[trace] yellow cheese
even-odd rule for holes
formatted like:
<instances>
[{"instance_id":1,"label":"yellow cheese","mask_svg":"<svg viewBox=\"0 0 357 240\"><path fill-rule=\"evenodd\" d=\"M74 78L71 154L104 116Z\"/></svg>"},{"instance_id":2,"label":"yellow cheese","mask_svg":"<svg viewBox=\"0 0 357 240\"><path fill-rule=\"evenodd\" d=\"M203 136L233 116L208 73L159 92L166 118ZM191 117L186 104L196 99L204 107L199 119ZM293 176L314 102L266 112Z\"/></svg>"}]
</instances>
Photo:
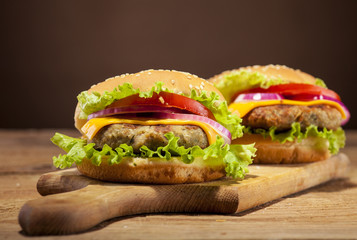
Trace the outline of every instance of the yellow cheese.
<instances>
[{"instance_id":1,"label":"yellow cheese","mask_svg":"<svg viewBox=\"0 0 357 240\"><path fill-rule=\"evenodd\" d=\"M333 101L323 100L303 101L299 101L283 99L284 100L272 100L262 101L240 102L235 102L231 104L230 103L229 110L233 112L234 112L240 116L241 118L243 117L249 112L255 108L263 106L277 105L281 104L286 105L301 105L305 106L318 105L324 104L325 105L329 105L333 107L334 107L341 112L343 120L344 118L345 120L346 116L341 106L337 103Z\"/></svg>"},{"instance_id":2,"label":"yellow cheese","mask_svg":"<svg viewBox=\"0 0 357 240\"><path fill-rule=\"evenodd\" d=\"M214 143L218 134L211 126L202 122L191 120L167 119L156 119L154 120L150 119L146 120L130 119L122 119L111 117L107 117L103 118L94 118L88 121L81 129L90 140L96 135L99 130L105 126L112 124L116 124L125 123L129 124L148 125L157 125L161 124L170 125L194 125L199 127L203 129L207 136L210 145Z\"/></svg>"}]
</instances>

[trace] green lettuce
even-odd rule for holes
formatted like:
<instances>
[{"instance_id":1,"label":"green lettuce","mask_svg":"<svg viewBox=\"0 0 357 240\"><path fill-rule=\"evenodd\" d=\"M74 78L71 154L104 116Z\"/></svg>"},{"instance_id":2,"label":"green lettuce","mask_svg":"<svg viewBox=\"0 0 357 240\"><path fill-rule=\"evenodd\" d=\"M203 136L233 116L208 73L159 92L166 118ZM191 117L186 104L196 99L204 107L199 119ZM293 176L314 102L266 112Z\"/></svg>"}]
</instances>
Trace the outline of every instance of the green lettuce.
<instances>
[{"instance_id":1,"label":"green lettuce","mask_svg":"<svg viewBox=\"0 0 357 240\"><path fill-rule=\"evenodd\" d=\"M225 144L223 139L218 136L215 143L204 149L197 146L187 148L178 145L179 138L175 137L173 133L168 133L164 135L168 140L168 145L152 150L145 146L141 146L139 154L134 153L132 147L122 143L119 147L113 149L106 144L101 150L94 149L95 143L89 143L88 145L86 140L70 137L57 132L50 140L68 153L57 157L53 157L53 162L56 167L61 169L70 167L74 164L81 164L84 158L90 159L93 165L99 166L102 162L104 156L109 165L119 164L124 157L128 157L155 158L163 160L169 160L174 156L179 156L182 161L187 164L193 163L196 158L201 158L206 165L217 165L224 164L226 170L227 176L231 176L235 178L243 178L248 171L247 166L252 163L252 159L255 155L255 151L254 144L246 145L231 145Z\"/></svg>"},{"instance_id":2,"label":"green lettuce","mask_svg":"<svg viewBox=\"0 0 357 240\"><path fill-rule=\"evenodd\" d=\"M320 131L317 126L311 125L307 127L305 131L302 131L300 123L295 122L292 125L290 130L282 132L277 132L276 127L272 127L268 130L262 129L253 129L249 127L244 127L244 133L248 133L261 134L264 138L269 137L274 141L277 141L281 143L285 143L287 141L293 141L297 140L299 143L303 139L310 137L317 137L327 139L329 143L329 150L331 154L335 154L339 152L339 149L344 147L345 143L345 133L341 127L336 130L328 130L324 128Z\"/></svg>"},{"instance_id":3,"label":"green lettuce","mask_svg":"<svg viewBox=\"0 0 357 240\"><path fill-rule=\"evenodd\" d=\"M242 119L240 119L238 115L232 113L228 110L228 106L226 101L219 102L219 95L215 92L211 92L209 96L206 91L202 91L199 96L196 90L192 89L191 92L190 98L195 100L199 102L211 110L217 121L230 131L233 139L243 136L243 126L241 125Z\"/></svg>"},{"instance_id":4,"label":"green lettuce","mask_svg":"<svg viewBox=\"0 0 357 240\"><path fill-rule=\"evenodd\" d=\"M87 119L88 115L95 112L99 111L103 109L107 106L111 104L115 101L135 94L139 94L139 96L147 98L152 97L153 93L159 93L162 91L170 91L162 87L164 86L162 82L157 82L152 88L152 89L146 92L142 92L138 89L133 88L132 84L128 83L124 83L123 85L118 85L118 87L109 92L108 90L101 94L97 92L88 93L88 91L84 91L80 93L77 97L81 111L79 118L83 119Z\"/></svg>"},{"instance_id":5,"label":"green lettuce","mask_svg":"<svg viewBox=\"0 0 357 240\"><path fill-rule=\"evenodd\" d=\"M266 89L273 85L276 85L284 83L284 81L280 79L270 79L265 75L258 72L254 72L242 70L240 71L235 71L223 77L225 78L214 85L221 91L221 92L226 99L230 101L235 94L242 91L253 88L261 87Z\"/></svg>"},{"instance_id":6,"label":"green lettuce","mask_svg":"<svg viewBox=\"0 0 357 240\"><path fill-rule=\"evenodd\" d=\"M85 119L92 113L103 109L115 101L137 93L141 98L147 98L152 97L154 93L167 92L173 92L164 87L162 82L158 82L148 91L142 91L133 88L132 84L126 83L120 85L112 91L107 91L102 94L95 92L89 93L85 91L81 93L77 97L81 111L79 118ZM189 97L199 102L211 110L217 121L230 131L233 139L242 136L243 126L240 124L242 120L236 115L231 113L228 109L227 102L223 101L219 101L219 96L216 92L212 92L209 94L205 91L201 91L200 95L195 89L192 89Z\"/></svg>"},{"instance_id":7,"label":"green lettuce","mask_svg":"<svg viewBox=\"0 0 357 240\"><path fill-rule=\"evenodd\" d=\"M315 85L325 88L327 88L327 86L323 80L318 78L316 78L315 83Z\"/></svg>"},{"instance_id":8,"label":"green lettuce","mask_svg":"<svg viewBox=\"0 0 357 240\"><path fill-rule=\"evenodd\" d=\"M270 86L288 83L288 82L279 78L272 78L270 79L265 75L261 73L250 71L243 70L239 71L234 71L229 74L225 75L223 79L214 85L219 89L226 99L230 102L232 98L236 93L250 89L259 87L265 89L269 88ZM327 87L323 80L316 78L315 85L327 88ZM309 84L311 82L305 82Z\"/></svg>"},{"instance_id":9,"label":"green lettuce","mask_svg":"<svg viewBox=\"0 0 357 240\"><path fill-rule=\"evenodd\" d=\"M231 176L234 178L240 178L242 179L244 177L245 173L248 173L248 165L252 164L253 160L252 160L255 156L256 148L254 148L254 144L241 145L237 144L233 144L231 145L230 146L230 150L226 155L224 159L226 165L225 169L227 176Z\"/></svg>"}]
</instances>

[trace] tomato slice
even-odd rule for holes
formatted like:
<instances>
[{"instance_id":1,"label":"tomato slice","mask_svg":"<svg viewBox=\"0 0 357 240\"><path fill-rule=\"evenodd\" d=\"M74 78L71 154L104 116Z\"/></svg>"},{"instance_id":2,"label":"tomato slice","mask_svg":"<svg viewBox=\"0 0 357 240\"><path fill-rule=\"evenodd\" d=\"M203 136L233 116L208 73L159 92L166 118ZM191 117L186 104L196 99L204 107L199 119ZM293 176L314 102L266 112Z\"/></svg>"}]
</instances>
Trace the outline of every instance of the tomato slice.
<instances>
[{"instance_id":1,"label":"tomato slice","mask_svg":"<svg viewBox=\"0 0 357 240\"><path fill-rule=\"evenodd\" d=\"M321 95L329 97L337 100L341 100L339 95L335 92L331 90L318 86L310 84L304 84L293 83L289 84L286 84L274 85L268 88L269 89L259 88L255 88L251 89L241 92L237 93L232 99L234 100L239 94L244 93L277 93L282 95L285 97L289 98L289 96L304 95L308 94L311 95Z\"/></svg>"},{"instance_id":2,"label":"tomato slice","mask_svg":"<svg viewBox=\"0 0 357 240\"><path fill-rule=\"evenodd\" d=\"M160 106L164 108L170 107L179 109L187 111L191 113L209 118L213 120L216 120L212 112L206 107L202 104L188 97L172 93L165 92L161 92L158 94L154 92L152 98L143 98L139 97L139 94L132 95L114 102L106 108L113 108L133 106Z\"/></svg>"}]
</instances>

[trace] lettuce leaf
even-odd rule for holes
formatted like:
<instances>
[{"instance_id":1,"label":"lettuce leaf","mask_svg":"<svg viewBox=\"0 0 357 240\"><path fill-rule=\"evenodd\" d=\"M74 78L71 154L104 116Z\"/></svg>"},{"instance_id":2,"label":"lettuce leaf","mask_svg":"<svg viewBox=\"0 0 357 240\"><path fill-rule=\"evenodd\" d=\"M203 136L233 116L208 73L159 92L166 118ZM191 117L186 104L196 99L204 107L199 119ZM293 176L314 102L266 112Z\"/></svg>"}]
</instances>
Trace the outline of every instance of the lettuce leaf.
<instances>
[{"instance_id":1,"label":"lettuce leaf","mask_svg":"<svg viewBox=\"0 0 357 240\"><path fill-rule=\"evenodd\" d=\"M223 77L225 78L214 85L220 90L223 95L229 102L236 93L249 89L254 88L260 87L266 89L273 85L276 85L284 83L284 81L280 79L268 79L267 76L258 72L252 72L243 70L241 71L235 71Z\"/></svg>"},{"instance_id":2,"label":"lettuce leaf","mask_svg":"<svg viewBox=\"0 0 357 240\"><path fill-rule=\"evenodd\" d=\"M120 85L111 92L107 91L102 94L95 92L89 93L85 91L81 93L77 97L81 111L80 118L85 119L92 113L103 109L115 101L134 94L139 94L140 97L145 98L153 97L153 93L168 92L173 92L168 89L163 87L163 82L157 82L150 91L142 92L138 89L134 89L131 83L125 83ZM228 109L227 103L224 101L219 101L219 96L216 92L212 92L209 94L205 91L201 91L200 95L195 89L192 89L189 97L199 102L211 110L217 121L230 131L233 139L243 136L243 126L240 124L242 120L236 115L231 113Z\"/></svg>"},{"instance_id":3,"label":"lettuce leaf","mask_svg":"<svg viewBox=\"0 0 357 240\"><path fill-rule=\"evenodd\" d=\"M79 117L83 119L87 118L89 114L96 112L103 109L115 101L135 94L139 94L141 98L142 97L148 98L152 96L154 92L159 93L162 91L169 91L163 87L163 82L157 82L152 88L151 90L146 92L142 92L138 89L133 88L132 84L128 83L124 83L123 85L120 85L112 91L106 91L102 94L96 92L88 93L88 91L84 91L80 93L77 97L79 104L81 110L82 110Z\"/></svg>"},{"instance_id":4,"label":"lettuce leaf","mask_svg":"<svg viewBox=\"0 0 357 240\"><path fill-rule=\"evenodd\" d=\"M214 165L225 164L225 168L228 176L243 178L247 170L247 166L252 163L252 159L256 150L253 144L249 145L225 145L224 141L221 137L217 137L216 142L205 149L196 146L189 148L185 148L182 146L178 146L179 137L175 137L173 133L168 133L164 135L168 140L168 145L152 150L145 146L141 146L139 154L135 154L132 147L122 143L119 147L113 149L105 144L101 151L94 148L95 144L90 142L88 145L84 139L70 137L57 132L51 139L52 142L67 152L67 154L53 157L53 162L56 167L61 169L70 167L74 164L80 164L84 158L90 159L93 165L99 166L102 162L104 155L110 165L120 163L124 157L158 158L164 160L169 160L174 156L180 156L182 161L187 164L193 163L197 157L202 158L206 165Z\"/></svg>"},{"instance_id":5,"label":"lettuce leaf","mask_svg":"<svg viewBox=\"0 0 357 240\"><path fill-rule=\"evenodd\" d=\"M226 165L225 170L227 174L227 176L231 176L234 178L244 178L244 175L249 172L248 169L248 165L252 164L252 158L255 157L256 148L254 148L254 144L244 145L233 144L231 145L230 146L230 150L226 155L224 159Z\"/></svg>"},{"instance_id":6,"label":"lettuce leaf","mask_svg":"<svg viewBox=\"0 0 357 240\"><path fill-rule=\"evenodd\" d=\"M190 98L199 102L208 108L212 112L215 117L217 121L230 131L232 136L232 140L243 135L243 126L241 125L242 119L240 119L238 115L232 113L228 110L228 106L226 101L219 102L219 95L215 92L211 92L209 96L206 91L202 91L199 96L196 90L192 89L191 92Z\"/></svg>"},{"instance_id":7,"label":"lettuce leaf","mask_svg":"<svg viewBox=\"0 0 357 240\"><path fill-rule=\"evenodd\" d=\"M339 152L339 149L344 147L345 143L345 133L341 127L334 131L332 130L328 130L324 128L320 131L317 126L311 125L307 127L305 131L302 131L300 123L295 122L292 125L290 130L282 132L277 132L276 127L272 127L268 130L262 129L252 129L248 127L244 127L244 133L248 133L259 134L263 135L264 138L271 137L272 141L277 141L281 143L285 143L287 141L293 141L295 140L300 141L308 137L317 137L327 139L329 143L329 150L331 154L335 154Z\"/></svg>"},{"instance_id":8,"label":"lettuce leaf","mask_svg":"<svg viewBox=\"0 0 357 240\"><path fill-rule=\"evenodd\" d=\"M327 86L323 80L318 78L316 78L315 83L315 85L325 88L327 88Z\"/></svg>"},{"instance_id":9,"label":"lettuce leaf","mask_svg":"<svg viewBox=\"0 0 357 240\"><path fill-rule=\"evenodd\" d=\"M259 87L266 89L270 87L270 86L288 83L288 82L279 78L274 78L270 79L265 75L261 73L250 71L243 70L239 71L234 71L224 77L222 80L215 84L215 85L221 92L229 103L233 96L237 93L245 90ZM323 80L316 78L315 85L327 88L327 87ZM311 82L305 82L309 84Z\"/></svg>"}]
</instances>

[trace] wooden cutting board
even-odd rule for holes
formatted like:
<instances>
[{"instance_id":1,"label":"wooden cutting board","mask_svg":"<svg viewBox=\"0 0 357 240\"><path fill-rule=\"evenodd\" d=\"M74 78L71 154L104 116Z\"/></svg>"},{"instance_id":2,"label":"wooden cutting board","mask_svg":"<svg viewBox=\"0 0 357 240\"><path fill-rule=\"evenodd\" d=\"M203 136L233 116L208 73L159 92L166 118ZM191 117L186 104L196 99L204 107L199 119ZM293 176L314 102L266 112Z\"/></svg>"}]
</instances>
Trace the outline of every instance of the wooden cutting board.
<instances>
[{"instance_id":1,"label":"wooden cutting board","mask_svg":"<svg viewBox=\"0 0 357 240\"><path fill-rule=\"evenodd\" d=\"M45 197L29 201L21 208L19 215L19 222L24 231L30 235L78 233L87 230L104 221L115 217L146 213L182 212L187 213L213 213L230 214L243 211L290 194L295 193L335 178L345 177L349 164L349 158L341 153L324 161L306 164L284 165L249 165L249 173L244 180L240 181L226 178L211 182L195 184L165 185L120 184L97 181L83 176L75 169L64 170L45 174L40 177L37 186L38 192Z\"/></svg>"}]
</instances>

